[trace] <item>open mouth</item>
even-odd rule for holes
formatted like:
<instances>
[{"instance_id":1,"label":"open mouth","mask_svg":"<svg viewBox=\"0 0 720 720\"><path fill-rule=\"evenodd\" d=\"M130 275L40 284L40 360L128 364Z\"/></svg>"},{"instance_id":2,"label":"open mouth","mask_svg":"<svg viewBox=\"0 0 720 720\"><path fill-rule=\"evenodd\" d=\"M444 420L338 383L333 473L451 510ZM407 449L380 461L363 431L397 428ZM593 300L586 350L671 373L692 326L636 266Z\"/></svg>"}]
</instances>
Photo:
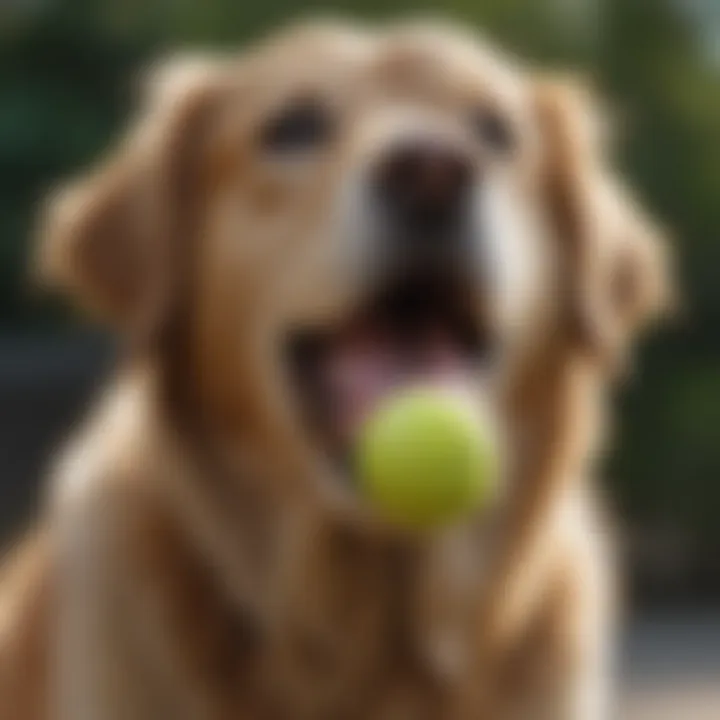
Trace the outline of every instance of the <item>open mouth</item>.
<instances>
[{"instance_id":1,"label":"open mouth","mask_svg":"<svg viewBox=\"0 0 720 720\"><path fill-rule=\"evenodd\" d=\"M495 345L493 334L479 309L477 294L471 284L451 274L435 271L396 277L378 287L350 314L334 326L302 330L292 333L287 346L293 381L305 420L334 458L346 460L354 445L354 439L363 422L385 398L407 387L422 385L446 385L471 392L482 370L488 366L494 355Z\"/></svg>"}]
</instances>

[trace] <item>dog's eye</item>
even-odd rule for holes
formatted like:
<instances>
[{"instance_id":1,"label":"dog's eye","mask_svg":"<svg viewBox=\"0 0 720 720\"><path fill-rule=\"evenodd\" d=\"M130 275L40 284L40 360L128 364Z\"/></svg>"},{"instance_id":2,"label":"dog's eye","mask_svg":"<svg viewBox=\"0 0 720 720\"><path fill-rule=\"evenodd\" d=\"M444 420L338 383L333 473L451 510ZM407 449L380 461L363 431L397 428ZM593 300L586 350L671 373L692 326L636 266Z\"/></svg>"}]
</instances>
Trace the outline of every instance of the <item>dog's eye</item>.
<instances>
[{"instance_id":1,"label":"dog's eye","mask_svg":"<svg viewBox=\"0 0 720 720\"><path fill-rule=\"evenodd\" d=\"M332 135L333 125L329 110L321 103L313 99L304 99L295 102L283 110L266 124L262 130L261 137L261 143L264 149L274 153L282 153L311 150L316 148L328 141Z\"/></svg>"},{"instance_id":2,"label":"dog's eye","mask_svg":"<svg viewBox=\"0 0 720 720\"><path fill-rule=\"evenodd\" d=\"M491 148L497 152L505 154L510 153L514 148L516 140L513 129L509 120L496 111L488 108L482 108L475 111L472 119L474 130L478 137Z\"/></svg>"}]
</instances>

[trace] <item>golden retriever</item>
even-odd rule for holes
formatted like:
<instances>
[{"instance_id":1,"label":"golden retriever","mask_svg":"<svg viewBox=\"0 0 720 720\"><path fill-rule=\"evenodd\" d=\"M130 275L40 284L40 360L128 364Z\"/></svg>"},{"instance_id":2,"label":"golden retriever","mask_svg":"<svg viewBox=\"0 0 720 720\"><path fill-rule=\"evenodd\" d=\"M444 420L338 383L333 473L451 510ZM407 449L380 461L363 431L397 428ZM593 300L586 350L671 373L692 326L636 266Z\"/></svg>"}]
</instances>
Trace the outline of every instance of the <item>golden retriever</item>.
<instances>
[{"instance_id":1,"label":"golden retriever","mask_svg":"<svg viewBox=\"0 0 720 720\"><path fill-rule=\"evenodd\" d=\"M107 159L53 198L43 226L40 271L117 330L125 346L116 379L57 465L43 526L7 565L0 594L0 714L11 720L239 719L598 720L611 717L613 576L607 533L592 493L592 463L601 447L605 397L637 331L669 303L666 244L609 169L601 117L589 93L573 80L544 75L456 28L418 21L374 30L318 21L288 30L235 56L178 57L153 72L139 118ZM355 489L348 455L357 423L385 391L402 383L449 379L490 410L503 450L502 491L489 507L440 530L406 532L377 516Z\"/></svg>"}]
</instances>

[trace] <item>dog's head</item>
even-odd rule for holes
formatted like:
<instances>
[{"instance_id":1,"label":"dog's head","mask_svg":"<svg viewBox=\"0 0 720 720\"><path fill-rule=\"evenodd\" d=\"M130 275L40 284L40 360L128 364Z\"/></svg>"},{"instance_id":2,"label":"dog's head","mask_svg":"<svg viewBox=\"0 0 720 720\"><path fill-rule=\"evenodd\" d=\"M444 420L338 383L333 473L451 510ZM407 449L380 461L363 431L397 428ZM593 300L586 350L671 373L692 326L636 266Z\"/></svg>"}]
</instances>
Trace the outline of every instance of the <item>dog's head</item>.
<instances>
[{"instance_id":1,"label":"dog's head","mask_svg":"<svg viewBox=\"0 0 720 720\"><path fill-rule=\"evenodd\" d=\"M238 57L184 59L169 63L154 74L140 119L107 162L53 199L42 250L42 267L149 353L164 346L182 356L184 389L198 400L197 413L224 431L263 439L281 455L290 439L334 475L346 475L341 463L360 421L387 392L412 382L458 382L470 392L512 382L551 344L617 358L637 329L667 301L663 244L606 167L597 113L583 91L572 83L544 78L456 30L414 24L373 33L321 23L293 30Z\"/></svg>"}]
</instances>

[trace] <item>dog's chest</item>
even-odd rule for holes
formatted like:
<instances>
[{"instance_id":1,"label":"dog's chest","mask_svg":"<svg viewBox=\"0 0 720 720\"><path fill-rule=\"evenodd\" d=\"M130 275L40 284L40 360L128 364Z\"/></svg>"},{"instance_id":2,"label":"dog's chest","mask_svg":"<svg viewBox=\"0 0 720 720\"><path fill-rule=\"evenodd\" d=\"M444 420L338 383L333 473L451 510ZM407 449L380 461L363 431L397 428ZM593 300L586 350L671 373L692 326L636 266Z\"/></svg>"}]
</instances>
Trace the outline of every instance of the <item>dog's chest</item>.
<instances>
[{"instance_id":1,"label":"dog's chest","mask_svg":"<svg viewBox=\"0 0 720 720\"><path fill-rule=\"evenodd\" d=\"M421 720L435 717L444 686L461 661L468 635L463 625L471 599L468 587L453 587L447 564L416 549L376 544L337 530L327 537L315 537L309 545L298 546L278 594L278 604L269 641L263 651L262 685L280 716L298 718L405 718Z\"/></svg>"},{"instance_id":2,"label":"dog's chest","mask_svg":"<svg viewBox=\"0 0 720 720\"><path fill-rule=\"evenodd\" d=\"M159 549L146 584L159 592L158 601L165 607L163 624L180 663L223 717L235 717L235 709L250 709L252 720L327 720L378 718L421 720L438 718L440 697L461 671L470 638L470 615L476 603L481 561L468 537L458 536L425 548L378 541L341 529L310 525L281 539L268 554L265 569L253 585L260 595L248 607L227 595L219 579L194 552L182 552L182 536L170 530L154 533L154 545Z\"/></svg>"}]
</instances>

